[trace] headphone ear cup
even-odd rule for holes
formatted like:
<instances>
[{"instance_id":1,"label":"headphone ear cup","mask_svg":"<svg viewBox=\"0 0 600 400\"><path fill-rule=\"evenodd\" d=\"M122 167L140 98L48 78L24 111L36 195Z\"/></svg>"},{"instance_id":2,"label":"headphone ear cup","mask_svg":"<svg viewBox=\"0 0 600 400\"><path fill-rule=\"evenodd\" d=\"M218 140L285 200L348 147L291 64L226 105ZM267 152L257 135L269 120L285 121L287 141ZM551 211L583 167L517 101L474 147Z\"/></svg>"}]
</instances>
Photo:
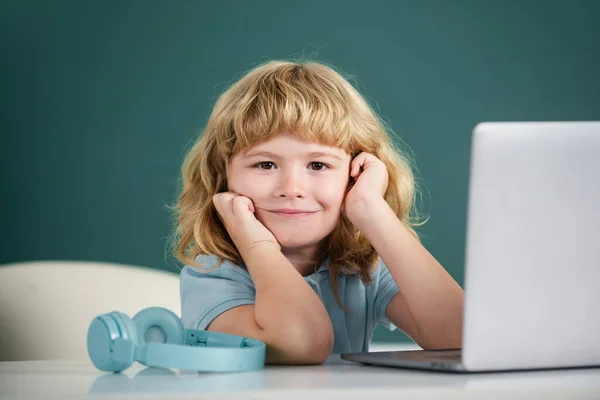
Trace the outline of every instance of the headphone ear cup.
<instances>
[{"instance_id":1,"label":"headphone ear cup","mask_svg":"<svg viewBox=\"0 0 600 400\"><path fill-rule=\"evenodd\" d=\"M167 344L183 345L185 342L185 330L180 319L176 314L169 310L161 307L151 307L142 310L135 315L132 320L135 325L138 335L138 342L143 345L148 342L169 343Z\"/></svg>"},{"instance_id":2,"label":"headphone ear cup","mask_svg":"<svg viewBox=\"0 0 600 400\"><path fill-rule=\"evenodd\" d=\"M130 317L125 314L121 312L116 311L109 314L111 316L118 322L118 325L121 330L122 337L126 339L131 340L135 345L139 345L139 336L135 324Z\"/></svg>"},{"instance_id":3,"label":"headphone ear cup","mask_svg":"<svg viewBox=\"0 0 600 400\"><path fill-rule=\"evenodd\" d=\"M120 372L128 368L134 362L132 354L119 354L118 346L114 346L117 339L129 341L131 346L137 345L138 337L135 326L128 316L119 312L112 312L110 313L101 315L93 319L88 329L87 336L87 348L90 359L96 368L103 371L110 372Z\"/></svg>"}]
</instances>

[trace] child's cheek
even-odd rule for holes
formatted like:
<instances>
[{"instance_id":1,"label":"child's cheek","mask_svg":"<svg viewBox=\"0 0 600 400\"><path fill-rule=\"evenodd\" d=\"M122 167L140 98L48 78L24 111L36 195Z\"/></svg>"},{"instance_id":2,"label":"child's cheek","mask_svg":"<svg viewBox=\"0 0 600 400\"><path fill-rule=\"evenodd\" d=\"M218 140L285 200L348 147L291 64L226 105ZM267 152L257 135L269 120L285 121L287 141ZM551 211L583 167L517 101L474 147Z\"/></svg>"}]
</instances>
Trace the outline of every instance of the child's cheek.
<instances>
[{"instance_id":1,"label":"child's cheek","mask_svg":"<svg viewBox=\"0 0 600 400\"><path fill-rule=\"evenodd\" d=\"M347 190L347 182L342 184L332 185L325 185L323 188L323 197L326 201L330 208L340 208L344 200Z\"/></svg>"},{"instance_id":2,"label":"child's cheek","mask_svg":"<svg viewBox=\"0 0 600 400\"><path fill-rule=\"evenodd\" d=\"M260 186L256 182L256 177L252 176L252 174L244 173L239 173L230 175L229 189L234 192L246 197L249 197L252 201L255 194L256 188Z\"/></svg>"}]
</instances>

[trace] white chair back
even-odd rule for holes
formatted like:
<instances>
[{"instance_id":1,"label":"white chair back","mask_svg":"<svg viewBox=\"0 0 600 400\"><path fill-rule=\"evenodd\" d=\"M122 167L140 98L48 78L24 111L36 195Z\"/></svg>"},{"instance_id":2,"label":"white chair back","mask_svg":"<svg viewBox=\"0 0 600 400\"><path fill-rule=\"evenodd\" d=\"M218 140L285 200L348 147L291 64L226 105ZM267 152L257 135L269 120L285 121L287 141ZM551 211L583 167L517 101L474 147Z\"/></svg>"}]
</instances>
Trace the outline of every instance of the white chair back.
<instances>
[{"instance_id":1,"label":"white chair back","mask_svg":"<svg viewBox=\"0 0 600 400\"><path fill-rule=\"evenodd\" d=\"M49 359L80 359L87 358L86 338L88 326L95 316L116 310L123 312L131 317L141 309L152 306L166 307L180 316L179 274L140 267L100 262L42 261L0 265L0 361L40 360Z\"/></svg>"}]
</instances>

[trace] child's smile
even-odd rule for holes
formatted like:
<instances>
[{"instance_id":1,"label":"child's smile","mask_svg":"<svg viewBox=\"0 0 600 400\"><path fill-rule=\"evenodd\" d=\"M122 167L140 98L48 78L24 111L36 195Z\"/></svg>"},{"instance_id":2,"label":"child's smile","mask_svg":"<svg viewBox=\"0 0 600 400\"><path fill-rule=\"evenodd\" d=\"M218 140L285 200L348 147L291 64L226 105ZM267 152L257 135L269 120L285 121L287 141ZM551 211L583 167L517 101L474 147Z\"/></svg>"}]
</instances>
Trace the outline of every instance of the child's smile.
<instances>
[{"instance_id":1,"label":"child's smile","mask_svg":"<svg viewBox=\"0 0 600 400\"><path fill-rule=\"evenodd\" d=\"M319 211L313 211L297 209L276 209L274 210L264 210L275 215L282 217L282 218L297 219L308 217L312 216Z\"/></svg>"}]
</instances>

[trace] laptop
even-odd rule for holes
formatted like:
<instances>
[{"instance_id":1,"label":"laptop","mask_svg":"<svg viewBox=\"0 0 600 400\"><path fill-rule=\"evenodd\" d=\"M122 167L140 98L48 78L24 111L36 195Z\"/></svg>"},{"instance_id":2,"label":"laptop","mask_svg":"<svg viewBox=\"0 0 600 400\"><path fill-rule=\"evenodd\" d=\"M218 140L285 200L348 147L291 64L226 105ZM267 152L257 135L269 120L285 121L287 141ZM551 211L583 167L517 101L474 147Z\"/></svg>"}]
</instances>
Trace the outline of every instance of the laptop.
<instances>
[{"instance_id":1,"label":"laptop","mask_svg":"<svg viewBox=\"0 0 600 400\"><path fill-rule=\"evenodd\" d=\"M474 372L589 367L600 366L600 122L486 122L475 126L472 137L465 262L465 295L462 349L399 351L342 354L343 359L369 365L455 372Z\"/></svg>"}]
</instances>

